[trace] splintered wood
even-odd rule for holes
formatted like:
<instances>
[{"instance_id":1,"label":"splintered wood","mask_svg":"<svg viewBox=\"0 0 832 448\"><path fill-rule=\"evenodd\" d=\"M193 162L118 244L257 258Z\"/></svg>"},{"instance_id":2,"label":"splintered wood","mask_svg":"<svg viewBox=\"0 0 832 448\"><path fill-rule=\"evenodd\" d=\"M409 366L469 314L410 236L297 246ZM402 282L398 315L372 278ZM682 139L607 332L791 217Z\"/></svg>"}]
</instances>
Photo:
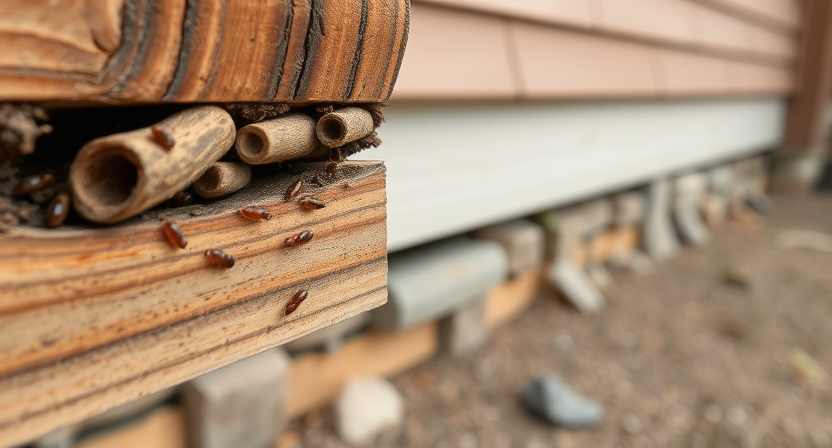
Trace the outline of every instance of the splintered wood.
<instances>
[{"instance_id":1,"label":"splintered wood","mask_svg":"<svg viewBox=\"0 0 832 448\"><path fill-rule=\"evenodd\" d=\"M0 236L0 445L18 444L39 435L181 382L378 306L386 302L386 209L384 168L382 162L344 162L335 175L324 175L325 162L307 164L304 173L253 180L254 187L209 205L184 207L173 211L166 218L177 223L189 242L183 250L170 245L157 218L136 218L111 227L90 229L72 228L52 229L16 228ZM326 207L310 212L283 198L290 185L303 177L304 191L326 202ZM234 258L233 268L212 267L204 253L215 249ZM239 213L250 205L269 212L271 219L252 221ZM314 232L314 238L302 245L286 246L284 240L307 230ZM287 304L300 290L309 291L306 300L291 313L286 313Z\"/></svg>"},{"instance_id":2,"label":"splintered wood","mask_svg":"<svg viewBox=\"0 0 832 448\"><path fill-rule=\"evenodd\" d=\"M172 102L280 102L291 103L330 102L350 103L383 102L389 98L404 52L408 28L409 0L74 0L58 2L7 0L0 3L0 100L31 101L67 100Z\"/></svg>"}]
</instances>

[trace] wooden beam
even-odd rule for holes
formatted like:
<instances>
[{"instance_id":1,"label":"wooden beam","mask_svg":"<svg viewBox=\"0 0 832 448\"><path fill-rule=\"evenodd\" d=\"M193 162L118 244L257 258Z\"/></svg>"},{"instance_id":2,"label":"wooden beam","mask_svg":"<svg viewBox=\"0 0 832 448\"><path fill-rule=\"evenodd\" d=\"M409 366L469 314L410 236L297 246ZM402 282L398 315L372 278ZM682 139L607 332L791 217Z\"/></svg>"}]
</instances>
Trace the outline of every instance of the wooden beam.
<instances>
[{"instance_id":1,"label":"wooden beam","mask_svg":"<svg viewBox=\"0 0 832 448\"><path fill-rule=\"evenodd\" d=\"M9 444L20 442L186 380L383 304L386 300L386 211L384 166L379 162L344 162L334 176L323 174L325 163L311 163L300 176L278 175L255 180L250 187L229 198L203 207L201 216L189 216L195 207L176 209L167 216L178 223L189 242L186 250L174 248L164 237L158 220L137 218L108 228L55 230L19 228L0 236L0 440ZM327 207L311 212L283 199L283 192L299 177L305 178L306 192L324 201ZM203 252L217 247L236 258L236 266L225 270L209 266ZM254 223L240 216L238 208L256 204L271 211L273 219ZM290 316L284 316L285 305L298 290L309 290L308 297ZM300 246L286 247L283 240L305 230L314 231L314 239Z\"/></svg>"},{"instance_id":2,"label":"wooden beam","mask_svg":"<svg viewBox=\"0 0 832 448\"><path fill-rule=\"evenodd\" d=\"M832 81L832 4L825 0L807 0L803 2L804 26L800 43L796 90L791 100L789 107L783 144L783 152L794 154L810 152L820 142L823 113L830 95L830 81Z\"/></svg>"},{"instance_id":3,"label":"wooden beam","mask_svg":"<svg viewBox=\"0 0 832 448\"><path fill-rule=\"evenodd\" d=\"M47 1L10 0L0 6L0 100L29 101L166 102L284 102L298 105L311 102L368 103L387 101L394 84L407 39L409 0L72 0L55 4Z\"/></svg>"}]
</instances>

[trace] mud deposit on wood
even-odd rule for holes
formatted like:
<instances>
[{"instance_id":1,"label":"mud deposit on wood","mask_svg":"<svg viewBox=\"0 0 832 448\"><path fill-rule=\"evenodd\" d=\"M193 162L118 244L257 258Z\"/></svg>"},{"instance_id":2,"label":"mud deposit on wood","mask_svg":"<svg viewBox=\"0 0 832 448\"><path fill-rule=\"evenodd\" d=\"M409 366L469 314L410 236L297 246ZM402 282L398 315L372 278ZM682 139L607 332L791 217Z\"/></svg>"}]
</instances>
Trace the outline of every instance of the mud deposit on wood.
<instances>
[{"instance_id":1,"label":"mud deposit on wood","mask_svg":"<svg viewBox=\"0 0 832 448\"><path fill-rule=\"evenodd\" d=\"M385 446L426 447L832 447L832 390L813 387L800 378L789 364L789 354L796 346L806 351L828 372L832 372L832 253L778 250L772 242L776 228L807 229L832 233L832 197L816 197L797 201L777 200L778 210L771 217L727 223L717 229L713 243L703 250L686 249L645 276L619 274L609 294L609 308L594 316L579 315L551 299L539 300L516 320L494 332L488 346L466 358L439 357L392 379L406 400L406 420L401 436ZM577 432L552 428L523 410L516 394L530 376L549 371L560 374L576 390L602 403L608 415L599 428ZM300 433L302 446L343 446L334 433L330 411L322 411L295 422L291 429ZM739 266L748 274L748 287L724 281L727 267Z\"/></svg>"}]
</instances>

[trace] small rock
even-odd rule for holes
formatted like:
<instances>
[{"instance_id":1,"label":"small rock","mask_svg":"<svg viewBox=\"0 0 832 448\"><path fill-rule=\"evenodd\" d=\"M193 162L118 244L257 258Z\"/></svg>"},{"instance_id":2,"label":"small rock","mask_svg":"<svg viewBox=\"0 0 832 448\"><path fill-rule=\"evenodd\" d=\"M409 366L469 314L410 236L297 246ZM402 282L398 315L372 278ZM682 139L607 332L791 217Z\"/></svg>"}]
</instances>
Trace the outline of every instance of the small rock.
<instances>
[{"instance_id":1,"label":"small rock","mask_svg":"<svg viewBox=\"0 0 832 448\"><path fill-rule=\"evenodd\" d=\"M734 406L728 410L727 415L727 420L737 427L743 427L748 421L748 415L742 407L738 406Z\"/></svg>"},{"instance_id":2,"label":"small rock","mask_svg":"<svg viewBox=\"0 0 832 448\"><path fill-rule=\"evenodd\" d=\"M393 386L386 379L375 377L359 377L351 380L343 389L335 404L335 409L336 428L341 439L352 445L362 445L374 442L379 436L397 433L401 427L404 416L404 407L402 398Z\"/></svg>"},{"instance_id":3,"label":"small rock","mask_svg":"<svg viewBox=\"0 0 832 448\"><path fill-rule=\"evenodd\" d=\"M603 420L604 412L600 405L578 394L569 388L559 377L552 375L545 375L534 379L527 383L521 392L521 400L530 410L553 424L567 428L577 428L596 426Z\"/></svg>"},{"instance_id":4,"label":"small rock","mask_svg":"<svg viewBox=\"0 0 832 448\"><path fill-rule=\"evenodd\" d=\"M825 388L829 381L829 376L820 364L809 354L804 350L800 348L793 348L790 353L789 358L789 363L798 375L800 377L811 385L820 388Z\"/></svg>"},{"instance_id":5,"label":"small rock","mask_svg":"<svg viewBox=\"0 0 832 448\"><path fill-rule=\"evenodd\" d=\"M575 345L574 340L568 332L562 331L557 334L555 338L555 343L558 348L563 351L568 351L572 349Z\"/></svg>"}]
</instances>

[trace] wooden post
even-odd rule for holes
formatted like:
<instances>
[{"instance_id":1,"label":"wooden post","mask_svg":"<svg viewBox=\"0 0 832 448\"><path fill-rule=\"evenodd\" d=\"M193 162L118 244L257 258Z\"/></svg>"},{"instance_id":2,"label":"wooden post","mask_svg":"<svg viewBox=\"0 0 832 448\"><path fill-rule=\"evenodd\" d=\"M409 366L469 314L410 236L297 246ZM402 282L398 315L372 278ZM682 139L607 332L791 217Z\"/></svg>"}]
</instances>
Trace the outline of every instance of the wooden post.
<instances>
[{"instance_id":1,"label":"wooden post","mask_svg":"<svg viewBox=\"0 0 832 448\"><path fill-rule=\"evenodd\" d=\"M775 154L770 190L780 193L801 193L809 191L819 179L824 159L828 157L827 138L829 123L824 117L830 95L830 82L832 82L832 3L826 0L804 0L803 5L803 26L800 44L796 92L790 101L783 144Z\"/></svg>"}]
</instances>

